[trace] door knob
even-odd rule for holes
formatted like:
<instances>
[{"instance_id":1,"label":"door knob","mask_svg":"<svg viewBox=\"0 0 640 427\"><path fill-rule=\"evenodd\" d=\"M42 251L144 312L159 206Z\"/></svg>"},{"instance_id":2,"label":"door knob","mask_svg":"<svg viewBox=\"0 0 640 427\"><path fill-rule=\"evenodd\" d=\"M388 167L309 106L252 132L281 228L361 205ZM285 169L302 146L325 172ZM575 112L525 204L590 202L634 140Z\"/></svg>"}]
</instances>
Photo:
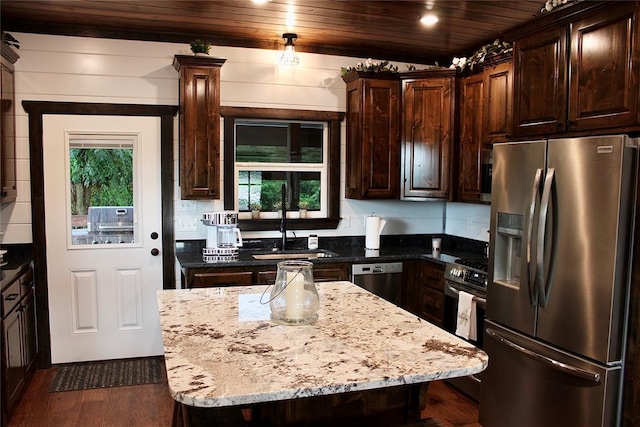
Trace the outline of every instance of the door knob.
<instances>
[{"instance_id":1,"label":"door knob","mask_svg":"<svg viewBox=\"0 0 640 427\"><path fill-rule=\"evenodd\" d=\"M157 256L160 252L157 248L153 248L151 251L151 255L153 256Z\"/></svg>"}]
</instances>

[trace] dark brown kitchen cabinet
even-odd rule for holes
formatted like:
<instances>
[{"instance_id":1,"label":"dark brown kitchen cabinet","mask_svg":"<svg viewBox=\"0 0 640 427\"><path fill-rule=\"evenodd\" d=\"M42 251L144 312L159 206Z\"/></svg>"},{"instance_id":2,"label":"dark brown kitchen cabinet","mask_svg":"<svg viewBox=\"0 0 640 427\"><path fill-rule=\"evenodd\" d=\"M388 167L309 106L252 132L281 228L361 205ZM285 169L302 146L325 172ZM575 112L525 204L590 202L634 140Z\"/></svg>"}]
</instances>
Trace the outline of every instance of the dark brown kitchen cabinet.
<instances>
[{"instance_id":1,"label":"dark brown kitchen cabinet","mask_svg":"<svg viewBox=\"0 0 640 427\"><path fill-rule=\"evenodd\" d=\"M616 127L640 124L638 120L640 82L640 25L637 21L640 16L638 3L628 2L630 4L576 21L571 26L571 31L568 130L587 130Z\"/></svg>"},{"instance_id":2,"label":"dark brown kitchen cabinet","mask_svg":"<svg viewBox=\"0 0 640 427\"><path fill-rule=\"evenodd\" d=\"M483 70L483 79L484 101L482 110L482 143L489 144L504 142L508 141L512 130L513 72L511 57L505 57L486 66Z\"/></svg>"},{"instance_id":3,"label":"dark brown kitchen cabinet","mask_svg":"<svg viewBox=\"0 0 640 427\"><path fill-rule=\"evenodd\" d=\"M240 267L214 267L188 268L183 270L182 279L182 286L185 288L194 288L228 286L244 286L260 284L274 284L277 271L277 265L263 266L256 266L248 265ZM322 263L320 264L315 264L313 268L314 282L349 280L350 265L347 263Z\"/></svg>"},{"instance_id":4,"label":"dark brown kitchen cabinet","mask_svg":"<svg viewBox=\"0 0 640 427\"><path fill-rule=\"evenodd\" d=\"M458 183L457 200L466 202L489 203L486 190L482 192L483 184L483 177L481 168L483 152L490 152L493 143L504 142L510 138L512 122L512 63L509 55L494 59L483 67L478 73L459 79L459 115L460 121L459 130L458 171Z\"/></svg>"},{"instance_id":5,"label":"dark brown kitchen cabinet","mask_svg":"<svg viewBox=\"0 0 640 427\"><path fill-rule=\"evenodd\" d=\"M181 199L220 199L220 70L226 59L203 56L175 55L173 65L180 74L179 92L180 142L179 146Z\"/></svg>"},{"instance_id":6,"label":"dark brown kitchen cabinet","mask_svg":"<svg viewBox=\"0 0 640 427\"><path fill-rule=\"evenodd\" d=\"M566 53L567 37L567 28L563 26L539 32L520 40L514 41L514 102L513 119L514 133L519 136L555 133L563 130L565 126L565 116L567 93L566 85L567 65Z\"/></svg>"},{"instance_id":7,"label":"dark brown kitchen cabinet","mask_svg":"<svg viewBox=\"0 0 640 427\"><path fill-rule=\"evenodd\" d=\"M421 305L418 315L436 325L442 327L444 322L444 264L424 260L426 261L422 261L421 280L421 293L420 297Z\"/></svg>"},{"instance_id":8,"label":"dark brown kitchen cabinet","mask_svg":"<svg viewBox=\"0 0 640 427\"><path fill-rule=\"evenodd\" d=\"M235 286L250 285L254 284L253 279L253 272L195 272L190 283L189 288L215 287L222 286Z\"/></svg>"},{"instance_id":9,"label":"dark brown kitchen cabinet","mask_svg":"<svg viewBox=\"0 0 640 427\"><path fill-rule=\"evenodd\" d=\"M418 261L405 261L403 264L403 279L405 283L403 287L402 307L408 311L442 328L444 320L444 265L435 261L423 260Z\"/></svg>"},{"instance_id":10,"label":"dark brown kitchen cabinet","mask_svg":"<svg viewBox=\"0 0 640 427\"><path fill-rule=\"evenodd\" d=\"M480 202L481 198L481 181L480 158L483 145L483 129L484 79L483 74L481 73L460 79L460 105L459 109L460 123L459 150L458 197L460 201Z\"/></svg>"},{"instance_id":11,"label":"dark brown kitchen cabinet","mask_svg":"<svg viewBox=\"0 0 640 427\"><path fill-rule=\"evenodd\" d=\"M638 122L640 35L637 2L584 2L553 16L542 17L506 36L514 39L514 88L513 126L515 136L534 136L600 130L621 131L637 130Z\"/></svg>"},{"instance_id":12,"label":"dark brown kitchen cabinet","mask_svg":"<svg viewBox=\"0 0 640 427\"><path fill-rule=\"evenodd\" d=\"M2 294L2 379L2 420L10 419L12 413L23 394L35 368L36 352L36 325L35 302L33 288L33 272L29 267L3 289Z\"/></svg>"},{"instance_id":13,"label":"dark brown kitchen cabinet","mask_svg":"<svg viewBox=\"0 0 640 427\"><path fill-rule=\"evenodd\" d=\"M400 190L400 83L398 73L369 73L353 71L342 77L346 84L346 106L347 110L346 139L346 180L345 197L352 199L398 199Z\"/></svg>"},{"instance_id":14,"label":"dark brown kitchen cabinet","mask_svg":"<svg viewBox=\"0 0 640 427\"><path fill-rule=\"evenodd\" d=\"M0 197L0 203L9 203L15 201L17 196L16 177L16 146L15 123L15 98L14 65L20 56L11 48L2 42L0 64L1 68L0 89Z\"/></svg>"},{"instance_id":15,"label":"dark brown kitchen cabinet","mask_svg":"<svg viewBox=\"0 0 640 427\"><path fill-rule=\"evenodd\" d=\"M335 264L322 265L316 264L313 267L313 272L314 282L340 281L349 280L349 263L337 263ZM259 284L274 284L276 279L277 269L270 269L264 270L264 269L256 272L256 282Z\"/></svg>"},{"instance_id":16,"label":"dark brown kitchen cabinet","mask_svg":"<svg viewBox=\"0 0 640 427\"><path fill-rule=\"evenodd\" d=\"M451 149L455 101L455 70L414 72L402 74L402 148L402 173L403 181L401 198L406 200L425 199L447 199L450 194L449 183L450 169L449 165Z\"/></svg>"}]
</instances>

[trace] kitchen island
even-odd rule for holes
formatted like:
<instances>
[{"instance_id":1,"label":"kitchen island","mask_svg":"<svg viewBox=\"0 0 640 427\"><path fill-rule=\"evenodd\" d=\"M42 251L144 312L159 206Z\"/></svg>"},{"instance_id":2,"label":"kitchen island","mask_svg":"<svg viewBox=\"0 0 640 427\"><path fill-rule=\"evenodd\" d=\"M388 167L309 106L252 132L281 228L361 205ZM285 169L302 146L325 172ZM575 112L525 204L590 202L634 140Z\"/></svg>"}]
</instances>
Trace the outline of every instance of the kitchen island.
<instances>
[{"instance_id":1,"label":"kitchen island","mask_svg":"<svg viewBox=\"0 0 640 427\"><path fill-rule=\"evenodd\" d=\"M176 403L173 425L196 425L233 414L244 414L243 419L251 420L249 425L327 425L346 425L369 419L371 425L395 425L418 420L426 402L426 386L429 381L469 375L484 370L488 360L485 353L464 341L349 282L317 283L320 300L319 318L315 324L304 326L282 326L271 321L268 302L269 292L266 286L232 287L158 291L158 298L169 389Z\"/></svg>"}]
</instances>

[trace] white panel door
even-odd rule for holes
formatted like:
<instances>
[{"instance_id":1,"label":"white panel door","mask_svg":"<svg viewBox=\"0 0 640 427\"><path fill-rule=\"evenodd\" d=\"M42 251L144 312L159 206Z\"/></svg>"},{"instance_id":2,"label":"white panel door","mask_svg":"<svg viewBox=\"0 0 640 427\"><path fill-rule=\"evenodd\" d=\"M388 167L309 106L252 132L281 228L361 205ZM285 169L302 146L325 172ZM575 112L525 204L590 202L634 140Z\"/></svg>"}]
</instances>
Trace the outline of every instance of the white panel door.
<instances>
[{"instance_id":1,"label":"white panel door","mask_svg":"<svg viewBox=\"0 0 640 427\"><path fill-rule=\"evenodd\" d=\"M47 259L52 362L57 363L150 356L163 354L156 297L156 291L162 289L162 257L157 253L153 256L152 249L161 249L160 121L159 117L48 115L44 117L43 134ZM91 216L78 226L84 212L77 212L78 186L72 183L78 160L71 153L80 150L101 152L115 148L130 155L130 184L124 184L131 201L123 202L130 206L115 209L119 213L132 210L131 224L124 227L126 236L115 234L107 222L90 224ZM100 166L111 171L113 183L128 173L108 168L113 161ZM115 226L129 222L117 221ZM102 201L91 203L101 205Z\"/></svg>"}]
</instances>

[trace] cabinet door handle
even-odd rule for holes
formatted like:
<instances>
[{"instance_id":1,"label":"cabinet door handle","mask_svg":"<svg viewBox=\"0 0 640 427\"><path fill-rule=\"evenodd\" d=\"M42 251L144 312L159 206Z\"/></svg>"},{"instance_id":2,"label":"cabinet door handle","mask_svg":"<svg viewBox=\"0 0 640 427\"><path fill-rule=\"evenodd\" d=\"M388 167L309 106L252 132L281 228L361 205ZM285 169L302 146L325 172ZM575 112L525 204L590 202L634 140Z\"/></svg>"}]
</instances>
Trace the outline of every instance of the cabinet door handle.
<instances>
[{"instance_id":1,"label":"cabinet door handle","mask_svg":"<svg viewBox=\"0 0 640 427\"><path fill-rule=\"evenodd\" d=\"M12 301L18 298L19 296L19 294L15 293L11 294L10 294L4 299L7 301Z\"/></svg>"}]
</instances>

